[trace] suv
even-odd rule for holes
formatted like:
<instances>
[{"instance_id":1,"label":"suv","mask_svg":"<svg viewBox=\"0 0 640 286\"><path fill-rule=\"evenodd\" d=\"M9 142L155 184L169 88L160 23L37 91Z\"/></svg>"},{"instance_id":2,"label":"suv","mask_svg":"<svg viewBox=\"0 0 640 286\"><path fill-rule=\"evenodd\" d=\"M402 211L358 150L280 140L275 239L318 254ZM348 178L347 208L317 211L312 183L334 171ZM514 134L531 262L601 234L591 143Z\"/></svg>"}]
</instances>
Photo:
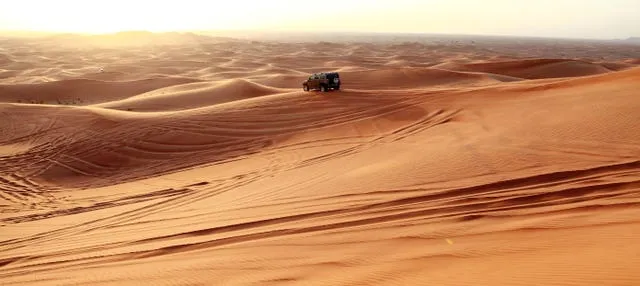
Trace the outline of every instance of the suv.
<instances>
[{"instance_id":1,"label":"suv","mask_svg":"<svg viewBox=\"0 0 640 286\"><path fill-rule=\"evenodd\" d=\"M304 91L315 90L319 90L325 92L330 89L339 90L341 83L339 75L337 72L324 72L318 73L313 74L306 80L302 84Z\"/></svg>"}]
</instances>

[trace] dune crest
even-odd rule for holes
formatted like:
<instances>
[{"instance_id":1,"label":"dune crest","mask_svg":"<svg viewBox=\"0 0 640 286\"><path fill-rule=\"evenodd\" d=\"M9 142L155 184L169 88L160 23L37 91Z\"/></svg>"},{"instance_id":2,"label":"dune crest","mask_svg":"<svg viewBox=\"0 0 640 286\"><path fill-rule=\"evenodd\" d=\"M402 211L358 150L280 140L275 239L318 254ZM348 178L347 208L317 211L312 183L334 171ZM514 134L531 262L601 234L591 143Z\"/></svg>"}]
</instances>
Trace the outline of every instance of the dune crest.
<instances>
[{"instance_id":1,"label":"dune crest","mask_svg":"<svg viewBox=\"0 0 640 286\"><path fill-rule=\"evenodd\" d=\"M176 85L166 88L159 89L117 101L111 101L93 106L98 107L132 111L171 111L189 109L230 102L290 91L290 90L271 87L255 83L251 81L243 79L233 79L220 82L208 83L199 82L192 84Z\"/></svg>"},{"instance_id":2,"label":"dune crest","mask_svg":"<svg viewBox=\"0 0 640 286\"><path fill-rule=\"evenodd\" d=\"M474 38L429 38L422 41L401 41L285 43L216 38L193 34L132 32L92 37L73 35L3 40L0 56L0 281L9 285L138 285L142 283L165 285L278 285L282 284L329 285L630 285L639 283L640 223L640 70L636 46L602 42L578 46L575 42ZM340 91L302 91L302 83L312 72L339 71L343 84Z\"/></svg>"}]
</instances>

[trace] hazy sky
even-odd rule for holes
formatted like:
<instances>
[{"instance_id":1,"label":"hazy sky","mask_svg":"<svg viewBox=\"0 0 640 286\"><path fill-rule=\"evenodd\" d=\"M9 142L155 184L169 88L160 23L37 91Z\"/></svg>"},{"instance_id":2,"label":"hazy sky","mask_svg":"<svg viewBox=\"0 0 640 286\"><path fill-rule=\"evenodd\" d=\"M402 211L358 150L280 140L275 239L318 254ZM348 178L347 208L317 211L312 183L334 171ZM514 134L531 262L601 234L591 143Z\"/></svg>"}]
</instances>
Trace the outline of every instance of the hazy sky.
<instances>
[{"instance_id":1,"label":"hazy sky","mask_svg":"<svg viewBox=\"0 0 640 286\"><path fill-rule=\"evenodd\" d=\"M332 31L420 32L431 33L482 34L592 38L623 38L640 35L640 0L390 0L329 0L325 1L281 0L162 0L155 1L125 0L93 1L89 0L12 0L0 2L0 30L34 30L101 33L125 30L146 30L153 31L225 29L266 29Z\"/></svg>"}]
</instances>

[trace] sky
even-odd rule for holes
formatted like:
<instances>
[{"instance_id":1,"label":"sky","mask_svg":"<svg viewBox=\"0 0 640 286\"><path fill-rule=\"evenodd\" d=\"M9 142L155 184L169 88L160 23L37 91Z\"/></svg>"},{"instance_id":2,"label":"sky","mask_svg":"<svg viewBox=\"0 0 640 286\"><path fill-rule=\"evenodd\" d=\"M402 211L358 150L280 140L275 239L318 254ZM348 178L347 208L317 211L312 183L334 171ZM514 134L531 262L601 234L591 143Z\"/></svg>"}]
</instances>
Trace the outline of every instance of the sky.
<instances>
[{"instance_id":1,"label":"sky","mask_svg":"<svg viewBox=\"0 0 640 286\"><path fill-rule=\"evenodd\" d=\"M211 30L246 30L389 32L506 35L605 39L640 36L640 0L390 0L312 0L163 0L159 1L123 0L96 1L84 0L12 0L0 2L0 30L25 30L58 32L109 33L128 30L167 31Z\"/></svg>"}]
</instances>

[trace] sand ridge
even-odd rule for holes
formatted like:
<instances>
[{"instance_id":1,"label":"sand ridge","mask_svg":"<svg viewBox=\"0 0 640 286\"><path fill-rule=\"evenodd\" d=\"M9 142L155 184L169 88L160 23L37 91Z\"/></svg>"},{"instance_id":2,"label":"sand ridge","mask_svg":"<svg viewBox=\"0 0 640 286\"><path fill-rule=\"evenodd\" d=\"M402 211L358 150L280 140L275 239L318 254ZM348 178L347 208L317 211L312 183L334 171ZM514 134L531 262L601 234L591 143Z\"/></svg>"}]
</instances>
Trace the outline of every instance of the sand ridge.
<instances>
[{"instance_id":1,"label":"sand ridge","mask_svg":"<svg viewBox=\"0 0 640 286\"><path fill-rule=\"evenodd\" d=\"M325 285L632 285L640 280L637 272L640 231L640 112L637 46L601 43L577 48L575 42L559 43L462 39L454 42L288 43L215 38L192 34L158 34L138 32L79 39L73 35L24 40L2 39L0 57L0 279L8 285L136 285L144 282L156 285L265 285L296 284ZM339 70L344 85L341 91L305 92L301 87L309 72Z\"/></svg>"}]
</instances>

